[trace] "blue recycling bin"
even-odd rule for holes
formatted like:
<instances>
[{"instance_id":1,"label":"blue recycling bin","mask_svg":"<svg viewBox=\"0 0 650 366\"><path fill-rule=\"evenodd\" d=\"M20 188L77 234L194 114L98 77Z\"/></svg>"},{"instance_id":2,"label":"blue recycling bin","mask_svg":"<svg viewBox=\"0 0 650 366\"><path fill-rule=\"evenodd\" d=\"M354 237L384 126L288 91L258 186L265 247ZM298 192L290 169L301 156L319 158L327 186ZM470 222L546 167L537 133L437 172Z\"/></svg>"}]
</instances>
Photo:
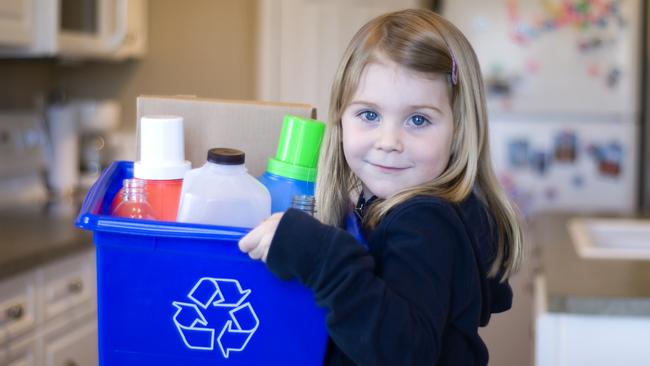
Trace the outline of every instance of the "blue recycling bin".
<instances>
[{"instance_id":1,"label":"blue recycling bin","mask_svg":"<svg viewBox=\"0 0 650 366\"><path fill-rule=\"evenodd\" d=\"M97 255L98 324L100 365L211 365L322 365L327 341L324 311L315 304L311 291L295 281L283 281L274 277L261 262L254 261L238 250L237 241L246 233L245 229L181 223L125 219L108 216L112 200L119 190L123 179L133 177L133 162L115 162L106 169L87 195L76 222L77 227L92 231Z\"/></svg>"}]
</instances>

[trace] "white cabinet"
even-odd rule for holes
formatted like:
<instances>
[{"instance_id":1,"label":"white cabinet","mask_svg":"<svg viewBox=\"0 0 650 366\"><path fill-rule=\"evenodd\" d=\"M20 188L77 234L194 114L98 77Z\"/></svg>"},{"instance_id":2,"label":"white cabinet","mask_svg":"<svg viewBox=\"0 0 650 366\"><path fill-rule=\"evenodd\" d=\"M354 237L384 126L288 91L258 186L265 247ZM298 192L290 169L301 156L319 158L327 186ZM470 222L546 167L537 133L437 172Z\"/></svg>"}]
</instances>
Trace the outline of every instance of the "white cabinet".
<instances>
[{"instance_id":1,"label":"white cabinet","mask_svg":"<svg viewBox=\"0 0 650 366\"><path fill-rule=\"evenodd\" d=\"M71 58L118 59L143 56L146 50L147 30L146 14L147 8L147 0L88 0L83 3L86 9L75 1L59 0L61 5L59 9L61 21L58 28L57 46L57 55Z\"/></svg>"},{"instance_id":2,"label":"white cabinet","mask_svg":"<svg viewBox=\"0 0 650 366\"><path fill-rule=\"evenodd\" d=\"M538 276L535 281L535 366L608 366L613 365L642 366L649 365L650 355L650 349L647 345L650 334L650 316L637 316L602 314L586 314L571 312L552 312L548 311L546 300L547 296L543 277Z\"/></svg>"},{"instance_id":3,"label":"white cabinet","mask_svg":"<svg viewBox=\"0 0 650 366\"><path fill-rule=\"evenodd\" d=\"M84 59L104 59L115 60L142 57L146 52L147 38L147 0L89 0L85 1L51 0L1 0L0 5L0 57L10 58L17 57L54 57Z\"/></svg>"},{"instance_id":4,"label":"white cabinet","mask_svg":"<svg viewBox=\"0 0 650 366\"><path fill-rule=\"evenodd\" d=\"M69 256L23 274L3 280L0 284L0 366L11 366L44 365L53 366L96 365L98 358L97 343L95 250L89 250L78 254Z\"/></svg>"},{"instance_id":5,"label":"white cabinet","mask_svg":"<svg viewBox=\"0 0 650 366\"><path fill-rule=\"evenodd\" d=\"M16 340L6 346L5 351L4 362L0 352L0 365L15 366L40 366L36 358L37 350L36 341L32 335Z\"/></svg>"},{"instance_id":6,"label":"white cabinet","mask_svg":"<svg viewBox=\"0 0 650 366\"><path fill-rule=\"evenodd\" d=\"M54 263L42 270L44 284L42 294L45 297L42 299L45 321L50 320L76 306L82 305L91 301L94 295L94 263L82 257L72 257Z\"/></svg>"},{"instance_id":7,"label":"white cabinet","mask_svg":"<svg viewBox=\"0 0 650 366\"><path fill-rule=\"evenodd\" d=\"M44 348L44 361L41 365L48 366L76 366L97 365L97 328L95 322L88 322L75 328L67 327L60 328L46 336Z\"/></svg>"},{"instance_id":8,"label":"white cabinet","mask_svg":"<svg viewBox=\"0 0 650 366\"><path fill-rule=\"evenodd\" d=\"M147 0L128 0L128 6L127 10L125 34L121 43L115 50L105 55L105 58L119 60L127 58L141 58L146 55L147 50L148 34L147 30L148 26L147 17L148 5Z\"/></svg>"},{"instance_id":9,"label":"white cabinet","mask_svg":"<svg viewBox=\"0 0 650 366\"><path fill-rule=\"evenodd\" d=\"M36 321L36 277L33 272L27 275L7 280L0 283L0 342L3 334L5 339L10 339L18 337L30 331L34 328Z\"/></svg>"},{"instance_id":10,"label":"white cabinet","mask_svg":"<svg viewBox=\"0 0 650 366\"><path fill-rule=\"evenodd\" d=\"M41 55L50 55L54 53L56 45L57 25L58 16L57 7L58 1L48 0L2 0L0 4L0 56Z\"/></svg>"},{"instance_id":11,"label":"white cabinet","mask_svg":"<svg viewBox=\"0 0 650 366\"><path fill-rule=\"evenodd\" d=\"M0 44L11 46L25 47L29 45L31 41L33 30L32 26L33 22L31 11L32 4L32 0L5 0L0 3Z\"/></svg>"}]
</instances>

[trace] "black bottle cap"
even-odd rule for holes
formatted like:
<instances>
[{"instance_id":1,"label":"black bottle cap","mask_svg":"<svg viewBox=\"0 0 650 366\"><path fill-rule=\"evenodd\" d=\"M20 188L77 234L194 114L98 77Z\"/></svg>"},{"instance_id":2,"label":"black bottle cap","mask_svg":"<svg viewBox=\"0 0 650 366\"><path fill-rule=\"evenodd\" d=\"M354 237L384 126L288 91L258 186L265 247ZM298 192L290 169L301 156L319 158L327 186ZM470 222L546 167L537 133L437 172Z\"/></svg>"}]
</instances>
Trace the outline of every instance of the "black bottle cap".
<instances>
[{"instance_id":1,"label":"black bottle cap","mask_svg":"<svg viewBox=\"0 0 650 366\"><path fill-rule=\"evenodd\" d=\"M239 150L230 148L213 148L208 151L207 158L208 161L213 163L225 165L240 165L245 163L245 153Z\"/></svg>"}]
</instances>

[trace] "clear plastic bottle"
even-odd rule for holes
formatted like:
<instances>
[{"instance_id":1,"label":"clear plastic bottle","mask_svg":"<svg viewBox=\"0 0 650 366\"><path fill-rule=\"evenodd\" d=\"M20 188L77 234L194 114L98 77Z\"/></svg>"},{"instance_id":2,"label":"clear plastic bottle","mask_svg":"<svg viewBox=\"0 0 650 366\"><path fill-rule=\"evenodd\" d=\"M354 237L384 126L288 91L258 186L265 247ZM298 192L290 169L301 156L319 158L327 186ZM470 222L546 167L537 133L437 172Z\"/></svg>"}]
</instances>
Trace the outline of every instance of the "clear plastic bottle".
<instances>
[{"instance_id":1,"label":"clear plastic bottle","mask_svg":"<svg viewBox=\"0 0 650 366\"><path fill-rule=\"evenodd\" d=\"M316 211L315 204L315 197L311 195L294 195L292 198L291 208L294 208L302 211L314 216Z\"/></svg>"},{"instance_id":2,"label":"clear plastic bottle","mask_svg":"<svg viewBox=\"0 0 650 366\"><path fill-rule=\"evenodd\" d=\"M249 228L254 227L271 214L271 198L268 189L248 173L244 165L245 155L242 151L226 148L215 148L208 151L206 163L201 167L187 172L184 178L180 204L177 221L182 222Z\"/></svg>"},{"instance_id":3,"label":"clear plastic bottle","mask_svg":"<svg viewBox=\"0 0 650 366\"><path fill-rule=\"evenodd\" d=\"M113 216L137 219L156 220L156 216L154 210L147 200L146 180L136 179L125 179L123 182L123 187L121 193L120 201L112 212Z\"/></svg>"}]
</instances>

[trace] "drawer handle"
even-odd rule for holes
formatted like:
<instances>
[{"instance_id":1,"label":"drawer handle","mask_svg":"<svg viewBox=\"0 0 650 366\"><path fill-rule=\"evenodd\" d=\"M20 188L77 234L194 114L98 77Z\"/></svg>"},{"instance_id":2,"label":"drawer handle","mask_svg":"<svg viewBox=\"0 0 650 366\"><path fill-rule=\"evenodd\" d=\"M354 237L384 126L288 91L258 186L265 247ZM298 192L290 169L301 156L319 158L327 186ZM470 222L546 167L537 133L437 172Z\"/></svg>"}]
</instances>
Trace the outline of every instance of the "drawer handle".
<instances>
[{"instance_id":1,"label":"drawer handle","mask_svg":"<svg viewBox=\"0 0 650 366\"><path fill-rule=\"evenodd\" d=\"M68 292L74 294L76 294L82 292L83 288L83 282L80 280L76 280L69 283L68 282L67 288Z\"/></svg>"},{"instance_id":2,"label":"drawer handle","mask_svg":"<svg viewBox=\"0 0 650 366\"><path fill-rule=\"evenodd\" d=\"M7 318L14 320L19 320L24 314L24 307L21 305L13 305L6 309L6 314Z\"/></svg>"}]
</instances>

